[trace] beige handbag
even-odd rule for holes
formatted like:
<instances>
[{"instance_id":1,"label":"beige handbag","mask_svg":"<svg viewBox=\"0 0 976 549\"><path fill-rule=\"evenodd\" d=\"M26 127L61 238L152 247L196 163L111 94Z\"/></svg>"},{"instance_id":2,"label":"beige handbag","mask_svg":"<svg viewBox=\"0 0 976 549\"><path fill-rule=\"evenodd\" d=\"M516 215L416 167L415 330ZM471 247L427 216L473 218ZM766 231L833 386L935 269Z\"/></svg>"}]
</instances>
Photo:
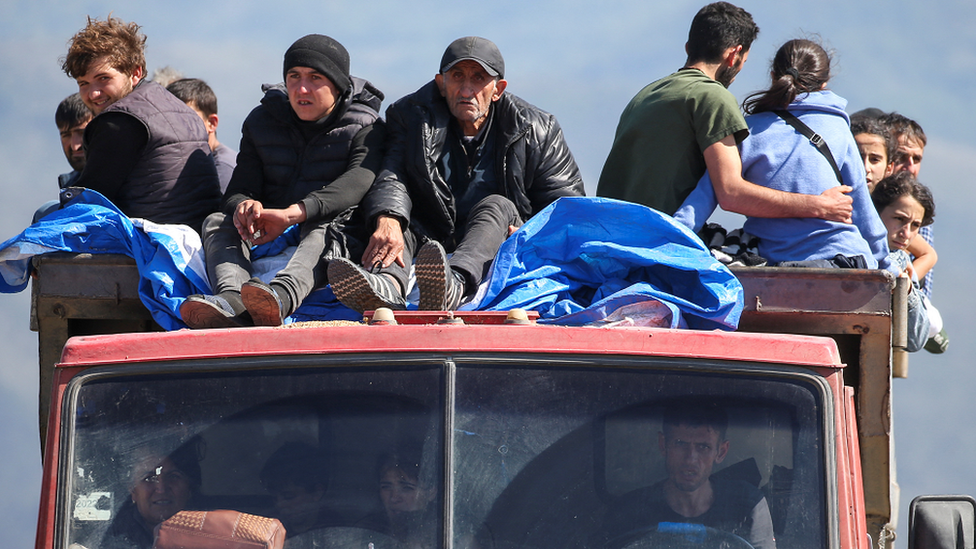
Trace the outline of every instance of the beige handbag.
<instances>
[{"instance_id":1,"label":"beige handbag","mask_svg":"<svg viewBox=\"0 0 976 549\"><path fill-rule=\"evenodd\" d=\"M217 510L215 511L181 511L156 527L154 549L282 549L285 538L285 527L276 519L229 510Z\"/></svg>"}]
</instances>

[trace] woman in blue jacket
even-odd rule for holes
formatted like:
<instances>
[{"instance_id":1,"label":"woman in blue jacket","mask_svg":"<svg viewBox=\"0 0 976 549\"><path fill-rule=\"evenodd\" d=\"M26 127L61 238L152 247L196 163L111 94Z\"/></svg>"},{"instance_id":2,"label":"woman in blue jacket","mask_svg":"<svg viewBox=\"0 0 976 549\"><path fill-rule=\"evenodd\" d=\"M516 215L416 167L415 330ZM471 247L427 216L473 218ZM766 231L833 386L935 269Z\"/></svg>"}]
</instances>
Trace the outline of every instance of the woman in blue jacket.
<instances>
[{"instance_id":1,"label":"woman in blue jacket","mask_svg":"<svg viewBox=\"0 0 976 549\"><path fill-rule=\"evenodd\" d=\"M886 230L873 205L867 188L863 162L850 130L850 120L845 111L847 101L826 88L830 75L830 58L822 46L810 40L796 39L786 43L777 51L772 64L770 89L750 95L743 103L750 134L740 145L744 179L753 183L784 191L808 194L819 194L840 182L831 164L809 139L774 111L786 110L808 126L826 142L836 163L843 184L850 187L853 204L852 223L848 224L813 218L748 218L743 227L744 231L759 238L759 253L771 264L806 262L803 266L889 268ZM707 172L674 217L697 232L718 205Z\"/></svg>"}]
</instances>

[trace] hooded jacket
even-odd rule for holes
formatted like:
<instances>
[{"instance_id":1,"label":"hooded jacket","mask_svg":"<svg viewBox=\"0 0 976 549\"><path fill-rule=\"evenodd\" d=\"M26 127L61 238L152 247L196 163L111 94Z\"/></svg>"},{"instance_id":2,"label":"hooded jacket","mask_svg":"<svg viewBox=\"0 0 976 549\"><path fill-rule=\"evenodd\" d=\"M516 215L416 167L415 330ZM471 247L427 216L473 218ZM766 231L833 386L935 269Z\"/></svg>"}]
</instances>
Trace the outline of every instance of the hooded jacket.
<instances>
[{"instance_id":1,"label":"hooded jacket","mask_svg":"<svg viewBox=\"0 0 976 549\"><path fill-rule=\"evenodd\" d=\"M435 82L431 81L416 92L400 99L387 109L387 145L382 171L362 204L371 231L378 215L392 215L404 220L415 233L442 242L453 236L457 218L454 195L437 166L445 151L445 142L452 115ZM523 222L561 196L583 196L584 188L580 173L556 118L506 91L493 105L492 133L497 131L495 169L504 186L503 195L514 203Z\"/></svg>"},{"instance_id":2,"label":"hooded jacket","mask_svg":"<svg viewBox=\"0 0 976 549\"><path fill-rule=\"evenodd\" d=\"M889 268L887 232L872 202L866 183L864 165L850 129L850 120L844 109L848 101L828 90L798 95L787 109L825 140L838 166L844 183L853 188L850 194L853 200L852 225L815 218L769 218L749 217L742 229L759 238L759 253L772 263L832 258L836 255L863 256L871 268ZM745 117L751 134L740 144L744 180L781 191L817 195L839 184L835 173L827 160L810 141L773 112L763 112ZM697 232L718 204L707 172L674 217Z\"/></svg>"}]
</instances>

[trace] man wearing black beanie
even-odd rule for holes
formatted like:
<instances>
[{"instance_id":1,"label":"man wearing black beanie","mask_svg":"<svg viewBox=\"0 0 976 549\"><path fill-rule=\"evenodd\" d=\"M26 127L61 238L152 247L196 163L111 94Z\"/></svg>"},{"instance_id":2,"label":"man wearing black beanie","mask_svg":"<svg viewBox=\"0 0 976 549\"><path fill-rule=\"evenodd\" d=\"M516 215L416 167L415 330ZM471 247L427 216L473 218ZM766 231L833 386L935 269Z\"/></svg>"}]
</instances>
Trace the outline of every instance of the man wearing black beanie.
<instances>
[{"instance_id":1,"label":"man wearing black beanie","mask_svg":"<svg viewBox=\"0 0 976 549\"><path fill-rule=\"evenodd\" d=\"M341 44L328 36L312 34L299 39L286 50L283 66L284 84L264 86L265 96L244 122L238 163L223 199L222 211L209 216L204 224L204 246L213 295L191 295L179 309L183 320L191 328L226 327L246 325L281 325L315 287L326 284L327 263L334 258L362 254L364 238L356 208L378 172L383 153L384 127L378 117L383 94L365 80L350 76L349 54ZM297 223L301 240L287 264L268 282L252 277L250 247L273 241Z\"/></svg>"},{"instance_id":2,"label":"man wearing black beanie","mask_svg":"<svg viewBox=\"0 0 976 549\"><path fill-rule=\"evenodd\" d=\"M350 64L348 52L340 43L327 36L315 34L310 34L298 40L287 49L284 58L284 73L286 77L289 69L298 66L311 68L328 78L341 94L345 93L351 85L349 68Z\"/></svg>"}]
</instances>

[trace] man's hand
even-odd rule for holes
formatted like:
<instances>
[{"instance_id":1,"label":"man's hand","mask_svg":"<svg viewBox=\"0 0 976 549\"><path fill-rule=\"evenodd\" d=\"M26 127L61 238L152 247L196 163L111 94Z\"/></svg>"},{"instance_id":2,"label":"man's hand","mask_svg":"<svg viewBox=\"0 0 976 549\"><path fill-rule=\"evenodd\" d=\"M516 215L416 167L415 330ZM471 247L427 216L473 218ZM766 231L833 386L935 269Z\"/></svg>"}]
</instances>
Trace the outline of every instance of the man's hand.
<instances>
[{"instance_id":1,"label":"man's hand","mask_svg":"<svg viewBox=\"0 0 976 549\"><path fill-rule=\"evenodd\" d=\"M852 187L845 185L839 185L826 190L819 196L821 206L817 213L817 217L830 221L834 221L844 223L852 223L853 199L848 194L853 190Z\"/></svg>"},{"instance_id":2,"label":"man's hand","mask_svg":"<svg viewBox=\"0 0 976 549\"><path fill-rule=\"evenodd\" d=\"M240 204L235 212L235 224L242 239L251 245L255 246L273 241L292 225L305 221L306 215L303 203L294 204L285 209L264 209L260 202L252 200L246 200Z\"/></svg>"},{"instance_id":3,"label":"man's hand","mask_svg":"<svg viewBox=\"0 0 976 549\"><path fill-rule=\"evenodd\" d=\"M251 245L255 246L273 241L283 233L289 227L294 224L286 210L280 209L264 209L256 220L255 224L258 234L254 235L251 240Z\"/></svg>"},{"instance_id":4,"label":"man's hand","mask_svg":"<svg viewBox=\"0 0 976 549\"><path fill-rule=\"evenodd\" d=\"M246 242L252 242L255 236L255 232L258 231L257 223L263 211L263 206L261 202L249 199L241 202L234 211L234 223L242 240Z\"/></svg>"},{"instance_id":5,"label":"man's hand","mask_svg":"<svg viewBox=\"0 0 976 549\"><path fill-rule=\"evenodd\" d=\"M398 218L380 215L377 219L377 228L371 236L366 250L362 259L363 266L368 269L380 262L383 267L387 267L395 261L400 267L406 267L403 259L404 239L401 225Z\"/></svg>"}]
</instances>

